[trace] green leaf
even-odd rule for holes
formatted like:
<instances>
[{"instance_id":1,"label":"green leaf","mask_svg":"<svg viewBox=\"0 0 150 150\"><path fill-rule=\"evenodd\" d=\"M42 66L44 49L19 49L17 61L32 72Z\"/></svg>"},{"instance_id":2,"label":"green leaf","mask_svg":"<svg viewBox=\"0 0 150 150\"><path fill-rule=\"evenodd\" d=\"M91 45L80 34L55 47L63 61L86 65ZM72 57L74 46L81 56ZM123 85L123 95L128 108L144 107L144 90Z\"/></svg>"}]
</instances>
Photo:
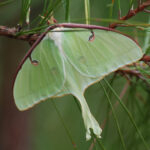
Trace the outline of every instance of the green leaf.
<instances>
[{"instance_id":1,"label":"green leaf","mask_svg":"<svg viewBox=\"0 0 150 150\"><path fill-rule=\"evenodd\" d=\"M70 0L62 0L64 1L63 4L64 2L65 14L65 20L68 22L70 22Z\"/></svg>"},{"instance_id":2,"label":"green leaf","mask_svg":"<svg viewBox=\"0 0 150 150\"><path fill-rule=\"evenodd\" d=\"M85 10L85 14L86 24L90 24L90 0L84 0Z\"/></svg>"},{"instance_id":3,"label":"green leaf","mask_svg":"<svg viewBox=\"0 0 150 150\"><path fill-rule=\"evenodd\" d=\"M86 130L86 138L88 141L91 137L91 128L94 134L99 138L102 131L98 123L94 117L91 113L89 108L84 97L84 92L87 87L94 83L99 81L105 76L121 67L134 62L140 59L143 55L140 47L131 39L121 34L114 32L110 31L98 30L92 30L95 34L95 40L92 36L93 41L89 40L89 37L91 37L91 32L88 30L77 32L81 29L79 29L75 32L59 32L65 28L57 28L53 30L58 32L52 32L47 34L46 36L34 50L32 53L32 59L38 61L38 65L36 67L31 63L29 57L26 61L18 73L14 86L14 96L17 107L21 110L27 109L45 99L63 96L67 94L71 94L76 97L79 101L81 105L82 115L84 122ZM66 31L69 29L65 29Z\"/></svg>"},{"instance_id":4,"label":"green leaf","mask_svg":"<svg viewBox=\"0 0 150 150\"><path fill-rule=\"evenodd\" d=\"M22 0L22 6L21 13L20 24L22 25L25 20L27 24L29 24L30 10L31 0Z\"/></svg>"},{"instance_id":5,"label":"green leaf","mask_svg":"<svg viewBox=\"0 0 150 150\"><path fill-rule=\"evenodd\" d=\"M119 123L117 117L117 116L115 112L114 108L112 104L111 99L110 99L108 94L107 93L106 89L100 81L100 84L102 87L107 98L109 104L111 108L115 123L116 123L118 133L120 137L122 145L124 150L126 150L126 147L124 142L124 138L123 138Z\"/></svg>"},{"instance_id":6,"label":"green leaf","mask_svg":"<svg viewBox=\"0 0 150 150\"><path fill-rule=\"evenodd\" d=\"M145 140L138 127L137 126L136 121L135 123L134 119L132 115L126 106L122 101L115 91L111 86L107 80L105 78L104 80L107 85L111 90L115 96L118 100L123 109L126 113L128 116L130 120L137 132L142 142L143 142L146 149L149 150L149 147Z\"/></svg>"},{"instance_id":7,"label":"green leaf","mask_svg":"<svg viewBox=\"0 0 150 150\"><path fill-rule=\"evenodd\" d=\"M54 11L55 13L56 7L57 9L59 8L57 7L62 5L62 0L45 0L44 2L44 6L43 10L42 17L41 21L39 23L39 27L45 25L47 25L47 21L50 20L53 15Z\"/></svg>"},{"instance_id":8,"label":"green leaf","mask_svg":"<svg viewBox=\"0 0 150 150\"><path fill-rule=\"evenodd\" d=\"M146 33L143 47L143 51L146 52L147 52L148 48L149 50L150 44L150 28L148 26L147 28L143 28L147 31ZM150 16L148 19L148 24L150 24Z\"/></svg>"}]
</instances>

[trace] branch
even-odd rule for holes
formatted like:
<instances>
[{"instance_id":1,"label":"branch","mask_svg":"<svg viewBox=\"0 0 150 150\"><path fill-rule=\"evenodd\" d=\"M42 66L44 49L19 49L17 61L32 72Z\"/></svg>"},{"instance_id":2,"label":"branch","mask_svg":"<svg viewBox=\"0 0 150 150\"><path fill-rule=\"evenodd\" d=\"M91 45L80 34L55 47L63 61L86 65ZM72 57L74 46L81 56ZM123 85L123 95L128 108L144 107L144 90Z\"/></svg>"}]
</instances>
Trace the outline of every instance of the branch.
<instances>
[{"instance_id":1,"label":"branch","mask_svg":"<svg viewBox=\"0 0 150 150\"><path fill-rule=\"evenodd\" d=\"M142 11L150 13L148 12L150 11L145 10L146 8L150 6L150 0L146 0L148 1L144 2L137 7L136 9L132 10L129 11L127 15L120 18L119 21L127 20L131 18L137 14L138 13ZM126 75L124 76L128 75L132 77L132 76L136 76L135 77L142 80L148 84L146 80L145 80L141 74L141 73L136 70L123 70L121 69L115 72L118 73L122 75ZM140 61L144 61L147 65L149 61L150 63L150 56L148 56L144 55L143 58L142 57ZM111 28L115 28L122 23L118 23L117 22L110 24L109 28L110 27Z\"/></svg>"},{"instance_id":2,"label":"branch","mask_svg":"<svg viewBox=\"0 0 150 150\"><path fill-rule=\"evenodd\" d=\"M9 28L5 26L0 26L0 36L5 36L11 38L22 40L30 42L33 42L37 40L39 36L38 34L30 34L26 35L16 36L16 34L18 31L18 29L14 27L15 28ZM130 10L126 16L124 16L118 20L124 21L122 20L127 20L134 16L138 13L142 11L146 11L145 10L149 5L150 7L150 0L146 0L148 1L144 2L137 7L136 9L132 10ZM115 22L115 23L110 24L110 26L108 27L112 28L116 28L120 23Z\"/></svg>"},{"instance_id":3,"label":"branch","mask_svg":"<svg viewBox=\"0 0 150 150\"><path fill-rule=\"evenodd\" d=\"M133 76L137 78L138 79L140 79L145 82L145 83L149 88L150 86L150 84L139 71L135 70L125 69L127 70L119 69L121 70L117 70L116 73L118 73L122 75L122 76L127 75L131 76L129 77L133 77Z\"/></svg>"},{"instance_id":4,"label":"branch","mask_svg":"<svg viewBox=\"0 0 150 150\"><path fill-rule=\"evenodd\" d=\"M120 32L114 29L107 27L92 25L81 24L69 23L62 23L60 24L55 24L51 26L48 27L45 32L44 31L41 35L39 34L27 34L19 36L17 36L18 30L17 28L13 27L14 28L9 28L5 26L0 26L0 36L5 36L11 38L27 41L31 43L35 42L38 38L40 38L43 33L45 37L45 35L46 33L58 27L71 28L80 28L92 30L92 29L96 29L103 30L112 31L120 33Z\"/></svg>"},{"instance_id":5,"label":"branch","mask_svg":"<svg viewBox=\"0 0 150 150\"><path fill-rule=\"evenodd\" d=\"M149 85L150 88L149 82L148 84L147 82L143 76L140 72L136 70L124 69L120 69L115 72L118 73L126 77L128 77L124 75L129 75L130 77L134 77L133 76L144 81L147 85ZM142 61L146 64L150 62L150 56L146 55L145 55L139 60Z\"/></svg>"},{"instance_id":6,"label":"branch","mask_svg":"<svg viewBox=\"0 0 150 150\"><path fill-rule=\"evenodd\" d=\"M150 56L146 55L144 55L141 59L140 61L144 61L145 63L150 62Z\"/></svg>"},{"instance_id":7,"label":"branch","mask_svg":"<svg viewBox=\"0 0 150 150\"><path fill-rule=\"evenodd\" d=\"M138 13L145 10L146 8L150 6L150 0L146 0L148 1L144 2L137 7L136 9L130 10L129 11L127 15L120 18L119 21L127 20L134 16ZM111 28L115 28L120 24L122 23L118 23L117 22L110 24L109 28L110 27Z\"/></svg>"},{"instance_id":8,"label":"branch","mask_svg":"<svg viewBox=\"0 0 150 150\"><path fill-rule=\"evenodd\" d=\"M45 32L42 33L39 37L33 44L27 53L22 60L19 66L18 65L17 74L18 72L19 71L26 60L26 59L30 57L31 53L33 52L35 48L45 36L48 32L58 27L71 28L80 28L92 30L93 29L103 30L116 32L119 33L120 33L120 32L114 29L106 27L93 25L82 24L68 23L64 23L60 24L56 24L51 26L47 28ZM140 60L147 62L149 62L150 58L150 56L145 56Z\"/></svg>"},{"instance_id":9,"label":"branch","mask_svg":"<svg viewBox=\"0 0 150 150\"><path fill-rule=\"evenodd\" d=\"M93 29L97 29L111 31L118 32L120 31L113 30L115 29L105 27L92 25L78 24L67 24L63 23L65 24L56 24L47 28L47 30L40 35L36 34L32 35L26 35L16 36L16 33L19 31L15 28L9 28L2 26L0 26L0 35L6 36L12 38L23 40L30 42L34 42L34 44L33 44L28 52L24 58L21 62L17 70L17 72L19 71L22 66L22 65L25 61L30 55L36 46L44 37L49 31L58 27L76 28ZM119 73L122 72L123 74L127 74L135 76L139 78L141 78L141 75L138 74L140 73L138 73L134 71L134 72L131 70L123 71L125 70L120 70L118 71ZM143 61L146 63L150 62L150 56L146 56L146 55L140 60Z\"/></svg>"},{"instance_id":10,"label":"branch","mask_svg":"<svg viewBox=\"0 0 150 150\"><path fill-rule=\"evenodd\" d=\"M141 73L140 72L136 70L132 70L128 69L129 70L125 69L127 70L119 69L121 70L116 71L116 73L119 73L123 75L126 74L130 75L131 77L134 76L138 78L141 78ZM143 78L142 77L142 79L143 79Z\"/></svg>"},{"instance_id":11,"label":"branch","mask_svg":"<svg viewBox=\"0 0 150 150\"><path fill-rule=\"evenodd\" d=\"M69 28L79 28L92 30L93 29L103 30L116 32L119 33L120 33L120 32L114 29L112 29L108 27L99 26L95 25L80 24L70 23L64 23L60 24L56 24L48 27L45 32L42 33L32 45L24 57L20 63L18 67L14 78L16 78L17 74L26 60L28 58L32 59L30 57L32 52L33 52L35 48L45 36L47 33L54 29L59 27L60 29L60 27Z\"/></svg>"},{"instance_id":12,"label":"branch","mask_svg":"<svg viewBox=\"0 0 150 150\"><path fill-rule=\"evenodd\" d=\"M45 32L44 31L41 35L37 34L31 34L18 36L15 34L19 32L18 31L17 28L9 28L4 26L0 26L0 36L5 36L11 38L23 40L30 42L34 42L40 38L41 36L45 36L47 33L48 32L58 27L71 28L79 28L92 30L93 29L105 30L109 31L113 31L118 33L122 33L114 29L107 27L92 25L83 24L67 23L62 23L60 24L55 24L51 26L48 27Z\"/></svg>"},{"instance_id":13,"label":"branch","mask_svg":"<svg viewBox=\"0 0 150 150\"><path fill-rule=\"evenodd\" d=\"M19 65L18 69L19 71L21 67L24 62L30 55L34 49L36 45L40 42L47 33L49 31L57 27L61 27L76 28L80 28L93 29L110 30L108 31L120 32L113 29L105 27L98 26L92 25L76 24L57 24L52 26L51 26L42 34L41 35L35 34L26 35L16 36L16 33L19 31L15 28L9 28L4 26L0 26L0 35L5 36L12 38L23 40L34 43L31 48L28 52L25 57L22 61L20 67ZM138 77L139 78L141 78L141 74L140 76L139 73L131 70L123 71L125 70L119 70L118 73L126 74ZM146 56L146 55L139 61L144 61L146 63L150 62L150 56Z\"/></svg>"},{"instance_id":14,"label":"branch","mask_svg":"<svg viewBox=\"0 0 150 150\"><path fill-rule=\"evenodd\" d=\"M18 29L14 27L13 28L9 28L5 26L0 26L0 36L3 36L16 39L22 40L30 42L33 42L37 40L39 36L38 34L30 34L26 35L16 36L17 32L18 34Z\"/></svg>"}]
</instances>

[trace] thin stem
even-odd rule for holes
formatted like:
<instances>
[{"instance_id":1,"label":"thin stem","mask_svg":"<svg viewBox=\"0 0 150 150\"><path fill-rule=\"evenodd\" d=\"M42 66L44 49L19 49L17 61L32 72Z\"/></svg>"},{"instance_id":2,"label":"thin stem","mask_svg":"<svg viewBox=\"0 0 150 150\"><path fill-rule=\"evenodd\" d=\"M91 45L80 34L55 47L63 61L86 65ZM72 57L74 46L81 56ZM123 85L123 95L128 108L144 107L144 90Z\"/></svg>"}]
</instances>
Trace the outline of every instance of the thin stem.
<instances>
[{"instance_id":1,"label":"thin stem","mask_svg":"<svg viewBox=\"0 0 150 150\"><path fill-rule=\"evenodd\" d=\"M73 97L75 102L81 114L81 110L80 105L78 102L78 101L74 95Z\"/></svg>"},{"instance_id":2,"label":"thin stem","mask_svg":"<svg viewBox=\"0 0 150 150\"><path fill-rule=\"evenodd\" d=\"M94 137L94 139L98 142L96 143L100 146L98 147L101 147L102 150L106 150L104 146L94 133L93 133L91 129L92 137Z\"/></svg>"},{"instance_id":3,"label":"thin stem","mask_svg":"<svg viewBox=\"0 0 150 150\"><path fill-rule=\"evenodd\" d=\"M99 141L97 137L93 132L94 131L91 131L92 135L93 138L96 143L96 140L98 144L100 147L104 147L103 146ZM79 108L80 113L82 113L81 110L79 103L78 104L77 100L75 96L72 97L74 98L76 105L77 103L78 110ZM93 147L91 145L89 149L90 150L94 149L93 148L94 146L93 144ZM103 150L105 150L104 148Z\"/></svg>"},{"instance_id":4,"label":"thin stem","mask_svg":"<svg viewBox=\"0 0 150 150\"><path fill-rule=\"evenodd\" d=\"M134 1L136 0L130 0L129 6L129 10L133 9Z\"/></svg>"},{"instance_id":5,"label":"thin stem","mask_svg":"<svg viewBox=\"0 0 150 150\"><path fill-rule=\"evenodd\" d=\"M88 0L84 0L85 5L84 3L85 6L85 14L86 24L90 24L90 1Z\"/></svg>"},{"instance_id":6,"label":"thin stem","mask_svg":"<svg viewBox=\"0 0 150 150\"><path fill-rule=\"evenodd\" d=\"M150 0L146 0L148 1L144 2L137 7L136 9L131 10L127 13L128 14L124 16L119 19L120 20L127 20L134 16L138 13L142 11L146 8L150 6ZM118 24L117 22L110 24L110 26L108 27L112 28L116 28Z\"/></svg>"},{"instance_id":7,"label":"thin stem","mask_svg":"<svg viewBox=\"0 0 150 150\"><path fill-rule=\"evenodd\" d=\"M68 22L70 22L70 0L66 0L65 7L65 20Z\"/></svg>"},{"instance_id":8,"label":"thin stem","mask_svg":"<svg viewBox=\"0 0 150 150\"><path fill-rule=\"evenodd\" d=\"M120 98L115 91L111 86L107 80L105 78L104 80L107 85L111 90L118 100L120 104L124 110L127 114L131 122L135 128L139 136L143 142L144 145L147 150L149 150L150 149L145 140L143 136L137 126L134 120L132 115L129 111L128 109L121 100Z\"/></svg>"},{"instance_id":9,"label":"thin stem","mask_svg":"<svg viewBox=\"0 0 150 150\"><path fill-rule=\"evenodd\" d=\"M149 13L150 13L150 10L144 9L144 12Z\"/></svg>"},{"instance_id":10,"label":"thin stem","mask_svg":"<svg viewBox=\"0 0 150 150\"><path fill-rule=\"evenodd\" d=\"M119 14L118 12L119 16L119 20L121 17L121 7L120 0L118 0L118 4Z\"/></svg>"},{"instance_id":11,"label":"thin stem","mask_svg":"<svg viewBox=\"0 0 150 150\"><path fill-rule=\"evenodd\" d=\"M124 150L126 150L126 148L122 134L119 124L116 114L110 99L105 88L101 83L102 82L99 82L104 91L105 94L107 98L109 104L111 108L114 119L116 124L118 133L120 137L122 145Z\"/></svg>"},{"instance_id":12,"label":"thin stem","mask_svg":"<svg viewBox=\"0 0 150 150\"><path fill-rule=\"evenodd\" d=\"M74 149L77 150L76 144L75 143L69 131L69 130L65 124L65 122L62 117L54 101L52 100L51 100L54 107L59 117L61 122L62 122L64 128L72 144Z\"/></svg>"},{"instance_id":13,"label":"thin stem","mask_svg":"<svg viewBox=\"0 0 150 150\"><path fill-rule=\"evenodd\" d=\"M113 14L114 2L116 0L112 0L112 2L110 8L110 12L109 17L112 19Z\"/></svg>"},{"instance_id":14,"label":"thin stem","mask_svg":"<svg viewBox=\"0 0 150 150\"><path fill-rule=\"evenodd\" d=\"M129 82L128 82L124 86L120 94L120 98L123 98L123 96L125 95L126 92L129 85ZM105 127L106 122L108 119L112 115L112 110L111 111L108 111L107 117L105 119L103 122L101 127L102 127L102 129ZM117 101L113 106L113 108L115 108L116 109L118 106L119 102ZM112 92L110 94L108 92L110 92L106 89L106 91L108 91L107 93L109 94L109 98L111 95L110 95ZM110 98L109 99L110 99ZM108 123L107 123L108 124Z\"/></svg>"},{"instance_id":15,"label":"thin stem","mask_svg":"<svg viewBox=\"0 0 150 150\"><path fill-rule=\"evenodd\" d=\"M16 36L16 33L19 31L15 28L9 28L4 26L0 26L0 36L6 36L12 38L23 40L28 41L34 41L38 39L39 37L39 35L35 34L30 34L26 35ZM150 0L148 0L145 2L141 3L141 0L138 1L140 2L138 8L135 9L131 11L126 15L120 18L119 21L120 22L115 22L111 24L110 23L110 28L116 28L119 24L123 24L123 21L126 20L127 20L134 16L140 12L141 12L145 9L150 6ZM120 4L120 0L118 0L118 5L120 5L119 2Z\"/></svg>"}]
</instances>

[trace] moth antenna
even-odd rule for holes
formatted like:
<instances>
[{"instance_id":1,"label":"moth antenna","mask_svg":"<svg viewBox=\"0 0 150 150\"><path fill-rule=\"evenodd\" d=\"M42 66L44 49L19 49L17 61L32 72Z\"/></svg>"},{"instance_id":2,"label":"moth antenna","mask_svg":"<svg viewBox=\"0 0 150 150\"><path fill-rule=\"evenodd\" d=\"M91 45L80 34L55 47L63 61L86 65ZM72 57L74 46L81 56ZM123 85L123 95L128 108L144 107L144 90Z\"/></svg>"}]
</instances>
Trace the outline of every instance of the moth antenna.
<instances>
[{"instance_id":1,"label":"moth antenna","mask_svg":"<svg viewBox=\"0 0 150 150\"><path fill-rule=\"evenodd\" d=\"M95 37L94 31L92 30L91 29L91 34L88 41L90 41L90 42L94 41Z\"/></svg>"},{"instance_id":2,"label":"moth antenna","mask_svg":"<svg viewBox=\"0 0 150 150\"><path fill-rule=\"evenodd\" d=\"M33 60L30 54L29 58L32 65L36 66L40 63L36 60Z\"/></svg>"}]
</instances>

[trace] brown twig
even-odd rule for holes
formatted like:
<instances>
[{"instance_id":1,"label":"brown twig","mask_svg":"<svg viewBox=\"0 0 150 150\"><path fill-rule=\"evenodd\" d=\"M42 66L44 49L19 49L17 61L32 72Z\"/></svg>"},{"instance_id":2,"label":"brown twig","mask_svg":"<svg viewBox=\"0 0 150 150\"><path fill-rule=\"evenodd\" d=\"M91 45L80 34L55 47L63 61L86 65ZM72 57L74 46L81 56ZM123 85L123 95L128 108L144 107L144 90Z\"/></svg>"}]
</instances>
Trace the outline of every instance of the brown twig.
<instances>
[{"instance_id":1,"label":"brown twig","mask_svg":"<svg viewBox=\"0 0 150 150\"><path fill-rule=\"evenodd\" d=\"M148 1L144 2L141 4L135 9L129 11L128 14L120 18L119 21L127 20L134 16L138 13L143 11L148 7L150 6L150 0L146 0ZM109 28L110 27L111 28L115 28L119 25L117 24L122 24L120 23L115 22L115 23L110 24Z\"/></svg>"},{"instance_id":2,"label":"brown twig","mask_svg":"<svg viewBox=\"0 0 150 150\"><path fill-rule=\"evenodd\" d=\"M116 72L122 75L127 74L131 76L131 77L134 76L138 78L142 78L141 75L141 73L140 72L136 70L132 70L128 69L127 71L127 69L125 70L121 69Z\"/></svg>"},{"instance_id":3,"label":"brown twig","mask_svg":"<svg viewBox=\"0 0 150 150\"><path fill-rule=\"evenodd\" d=\"M115 30L105 27L90 25L74 24L57 24L53 26L50 26L47 30L47 31L40 35L36 34L32 35L26 35L16 36L17 31L18 32L16 28L8 28L4 26L0 26L0 35L5 36L12 38L23 40L30 42L34 42L34 43L31 48L31 49L27 54L25 58L21 64L25 63L24 62L31 53L34 48L37 44L37 43L41 41L44 36L45 36L48 31L60 26L73 28L75 27L90 29L95 29L93 28L99 29L115 31ZM135 71L129 70L131 71L127 70L122 70L124 71L119 70L119 72L121 72L125 74L129 74L137 77L142 77L136 72L135 74ZM142 61L146 62L144 63L150 62L150 56L146 56L146 55L140 60ZM22 67L20 66L18 70Z\"/></svg>"},{"instance_id":4,"label":"brown twig","mask_svg":"<svg viewBox=\"0 0 150 150\"><path fill-rule=\"evenodd\" d=\"M22 40L23 40L27 41L31 43L32 41L32 43L36 41L38 39L39 39L39 41L43 38L38 38L42 35L34 34L30 34L26 35L16 36L17 31L18 32L17 28L9 28L4 26L0 26L0 35L3 36L4 36L17 39ZM55 25L48 28L52 28L52 29L58 26L76 27L86 27L88 29L94 28L98 28L106 30L112 30L113 32L113 29L105 28L106 27L93 26L89 26L85 25L87 26L80 24L59 24ZM146 62L144 63L150 62L150 56L146 56L146 55L140 60L142 61ZM137 77L138 76L135 72L131 71L127 70L129 71L124 72L126 71L123 71L124 73L129 74ZM43 33L45 34L42 37L46 36L45 35L47 33ZM36 46L37 41L34 45ZM31 48L34 49L34 48L35 47Z\"/></svg>"},{"instance_id":5,"label":"brown twig","mask_svg":"<svg viewBox=\"0 0 150 150\"><path fill-rule=\"evenodd\" d=\"M26 60L26 59L30 57L31 53L33 52L35 48L45 36L47 33L56 28L62 27L67 28L75 28L90 29L88 30L95 29L102 30L111 31L115 32L120 33L120 32L114 29L113 29L106 27L94 25L81 24L69 23L64 23L60 24L56 24L51 26L47 28L45 32L43 32L33 44L24 57L20 63L17 69L15 77L16 79L16 76L19 71Z\"/></svg>"},{"instance_id":6,"label":"brown twig","mask_svg":"<svg viewBox=\"0 0 150 150\"><path fill-rule=\"evenodd\" d=\"M150 13L150 10L144 9L143 11L147 13Z\"/></svg>"},{"instance_id":7,"label":"brown twig","mask_svg":"<svg viewBox=\"0 0 150 150\"><path fill-rule=\"evenodd\" d=\"M122 99L126 93L130 84L131 83L127 81L123 87L123 88L121 92L119 97L121 98L119 99ZM108 119L108 118L105 118L101 126L102 129L104 129L106 122ZM113 106L113 108L117 108L119 103L118 100ZM109 115L109 117L112 115L112 110L110 110Z\"/></svg>"},{"instance_id":8,"label":"brown twig","mask_svg":"<svg viewBox=\"0 0 150 150\"><path fill-rule=\"evenodd\" d=\"M150 56L148 55L144 55L141 59L141 61L148 62L150 62Z\"/></svg>"},{"instance_id":9,"label":"brown twig","mask_svg":"<svg viewBox=\"0 0 150 150\"><path fill-rule=\"evenodd\" d=\"M129 69L123 70L119 69L121 70L116 71L116 73L118 73L124 76L125 75L129 75L130 77L134 77L133 76L137 78L137 79L141 79L149 88L150 86L150 85L144 77L139 71L135 70L129 70L131 69L127 70Z\"/></svg>"},{"instance_id":10,"label":"brown twig","mask_svg":"<svg viewBox=\"0 0 150 150\"><path fill-rule=\"evenodd\" d=\"M47 32L44 33L40 35L38 34L28 34L17 36L18 30L17 28L9 28L4 26L0 26L0 36L5 36L11 38L27 41L30 43L34 43L32 47L33 50L34 48L40 40L44 37ZM139 5L136 9L132 10L129 11L127 15L119 19L120 20L126 20L132 17L138 13L139 12L144 11L149 5L150 7L150 0L147 0L147 1L140 4ZM110 28L90 25L88 27L86 24L86 29L94 29L95 27L101 29L106 30L113 31L113 28L115 28L121 24L122 23L112 23L110 26ZM74 28L74 27L85 28L85 25L78 24L72 25L74 24L56 24L56 25L49 27L49 29L58 27L63 26ZM123 73L125 74L129 74L138 77L140 77L139 74L136 73L132 71L127 70L126 73L124 70ZM150 62L150 56L145 56L140 60L143 61L146 63ZM31 49L31 52L29 52L27 57L29 56L32 51ZM20 66L19 70L21 68ZM25 58L24 60L26 60Z\"/></svg>"},{"instance_id":11,"label":"brown twig","mask_svg":"<svg viewBox=\"0 0 150 150\"><path fill-rule=\"evenodd\" d=\"M17 36L16 34L18 33L18 29L14 27L12 28L11 28L4 26L0 26L0 36L3 36L16 39L22 40L30 42L34 42L38 39L39 35L37 34L29 34Z\"/></svg>"},{"instance_id":12,"label":"brown twig","mask_svg":"<svg viewBox=\"0 0 150 150\"><path fill-rule=\"evenodd\" d=\"M35 42L38 38L40 40L39 41L43 38L39 38L42 35L35 34L31 35L30 33L30 35L26 35L16 36L16 33L19 31L15 28L9 28L4 26L0 26L0 35L3 36L4 36L17 39L22 40L23 40L27 41L31 43L31 42ZM116 72L121 72L125 74L127 74L138 77L139 78L141 78L141 74L140 76L139 73L136 72L131 70L120 70ZM146 63L150 62L150 56L146 56L146 55L140 60L143 61ZM65 26L72 27L72 25L70 24L58 24L60 25L56 25L49 28L54 28L58 26ZM99 28L96 26L85 26L90 29L91 28ZM77 26L81 27L84 25L78 24L76 24ZM107 30L110 28L105 28L103 29ZM46 36L45 35L47 33L43 33L45 34L42 37ZM37 42L34 44L36 47ZM31 49L34 49L34 45L33 48ZM101 26L100 28L102 28Z\"/></svg>"},{"instance_id":13,"label":"brown twig","mask_svg":"<svg viewBox=\"0 0 150 150\"><path fill-rule=\"evenodd\" d=\"M18 36L16 36L16 34L18 31L18 29L16 28L11 28L4 26L0 26L0 36L5 36L11 38L13 38L26 41L31 42L33 42L37 40L39 36L38 34L29 34ZM150 0L146 0L148 1L141 3L143 4L139 4L139 5L136 9L132 10L129 11L127 15L120 18L118 19L122 21L124 20L127 20L134 16L138 13L142 11L145 11L148 6L150 6ZM115 28L121 24L123 23L119 23L115 22L115 23L110 24L110 28Z\"/></svg>"}]
</instances>

